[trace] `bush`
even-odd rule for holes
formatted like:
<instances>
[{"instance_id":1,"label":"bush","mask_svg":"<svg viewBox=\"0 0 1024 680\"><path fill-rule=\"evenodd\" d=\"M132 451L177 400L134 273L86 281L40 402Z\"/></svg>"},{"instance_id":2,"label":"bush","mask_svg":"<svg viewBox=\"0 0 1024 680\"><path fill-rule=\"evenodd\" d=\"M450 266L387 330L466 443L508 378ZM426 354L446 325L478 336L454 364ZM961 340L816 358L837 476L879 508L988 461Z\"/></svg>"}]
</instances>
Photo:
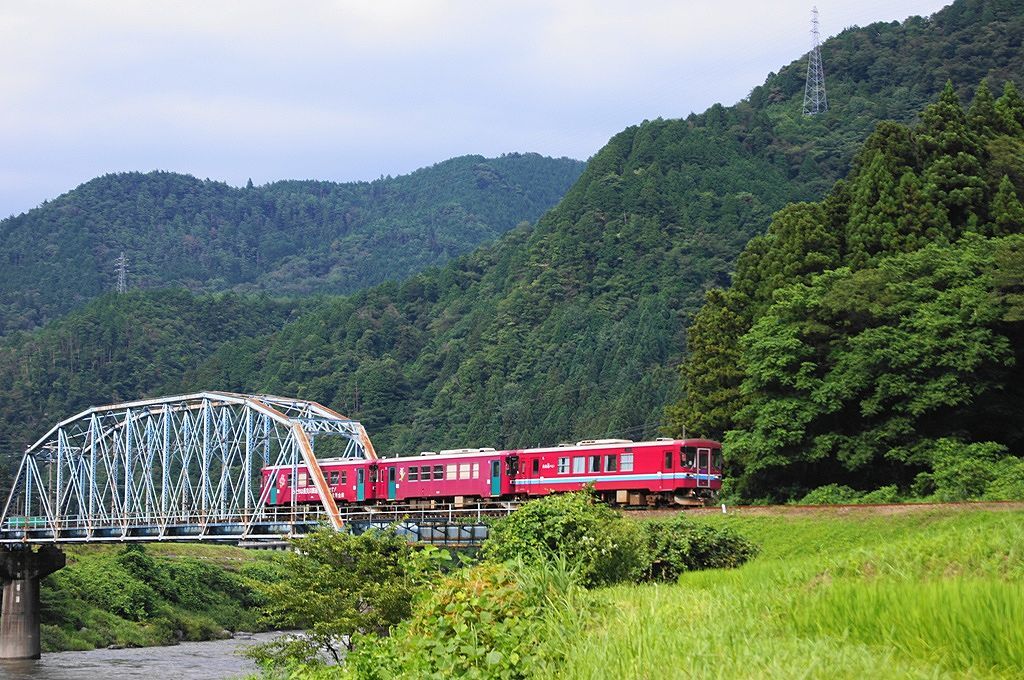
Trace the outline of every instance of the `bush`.
<instances>
[{"instance_id":1,"label":"bush","mask_svg":"<svg viewBox=\"0 0 1024 680\"><path fill-rule=\"evenodd\" d=\"M442 559L448 554L431 547L414 550L407 540L392 531L381 532L372 530L357 536L325 529L292 542L296 550L283 560L288 576L287 580L258 585L264 598L266 614L273 623L284 628L305 630L303 637L285 639L249 648L245 653L266 667L284 667L294 663L317 663L325 652L340 662L343 644L351 649L351 638L358 633L386 634L388 630L411 614L413 597L439 573Z\"/></svg>"},{"instance_id":2,"label":"bush","mask_svg":"<svg viewBox=\"0 0 1024 680\"><path fill-rule=\"evenodd\" d=\"M798 504L805 505L819 505L856 503L862 494L848 486L837 484L829 484L815 489L808 493L798 501Z\"/></svg>"},{"instance_id":3,"label":"bush","mask_svg":"<svg viewBox=\"0 0 1024 680\"><path fill-rule=\"evenodd\" d=\"M938 500L951 502L956 501L979 499L986 495L990 486L1012 471L1012 464L1008 466L1004 461L1009 460L1018 460L1007 456L1006 446L993 442L967 443L954 439L946 439L936 440L931 448L930 456L933 469L932 477L935 487L935 495Z\"/></svg>"},{"instance_id":4,"label":"bush","mask_svg":"<svg viewBox=\"0 0 1024 680\"><path fill-rule=\"evenodd\" d=\"M370 636L361 638L342 669L342 676L366 680L390 680L434 678L441 680L455 677L517 679L557 672L562 656L582 629L587 608L585 597L565 560L550 565L512 566L490 563L459 571L440 582L426 599L419 602L411 619L397 626L390 637Z\"/></svg>"},{"instance_id":5,"label":"bush","mask_svg":"<svg viewBox=\"0 0 1024 680\"><path fill-rule=\"evenodd\" d=\"M499 561L521 559L527 564L538 564L550 561L555 556L562 556L586 586L596 586L639 579L649 563L646 553L646 537L636 524L622 518L620 514L595 500L588 492L548 496L525 504L510 515L494 523L482 550L484 558Z\"/></svg>"},{"instance_id":6,"label":"bush","mask_svg":"<svg viewBox=\"0 0 1024 680\"><path fill-rule=\"evenodd\" d=\"M678 516L668 521L653 521L643 524L647 537L650 562L646 572L649 580L676 581L683 572L704 569L738 567L755 556L758 551L757 546L728 527L716 527L696 523L682 516Z\"/></svg>"}]
</instances>

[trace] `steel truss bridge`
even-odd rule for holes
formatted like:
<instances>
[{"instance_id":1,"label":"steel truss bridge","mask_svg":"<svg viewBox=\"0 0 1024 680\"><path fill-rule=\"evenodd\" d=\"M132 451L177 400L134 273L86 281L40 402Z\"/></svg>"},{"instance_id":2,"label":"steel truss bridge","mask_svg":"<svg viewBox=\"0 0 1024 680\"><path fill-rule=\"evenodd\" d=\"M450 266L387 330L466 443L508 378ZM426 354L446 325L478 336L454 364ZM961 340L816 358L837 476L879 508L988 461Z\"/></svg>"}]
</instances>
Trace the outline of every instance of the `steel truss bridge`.
<instances>
[{"instance_id":1,"label":"steel truss bridge","mask_svg":"<svg viewBox=\"0 0 1024 680\"><path fill-rule=\"evenodd\" d=\"M268 395L249 395L221 392L204 392L91 408L59 423L25 451L0 518L0 544L197 540L240 542L275 540L304 533L325 523L340 531L346 523L377 524L387 513L339 510L317 461L319 457L377 459L377 455L363 425L314 402ZM269 488L262 488L260 469L266 465L306 467L322 501L319 508L268 505Z\"/></svg>"}]
</instances>

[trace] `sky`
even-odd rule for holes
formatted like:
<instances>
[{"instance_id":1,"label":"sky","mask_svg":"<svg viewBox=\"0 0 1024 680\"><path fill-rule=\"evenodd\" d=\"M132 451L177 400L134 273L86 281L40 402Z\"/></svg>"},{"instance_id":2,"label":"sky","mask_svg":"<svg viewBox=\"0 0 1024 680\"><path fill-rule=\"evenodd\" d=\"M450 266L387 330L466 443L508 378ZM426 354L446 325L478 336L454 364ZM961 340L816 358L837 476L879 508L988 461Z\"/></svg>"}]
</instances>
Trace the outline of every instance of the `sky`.
<instances>
[{"instance_id":1,"label":"sky","mask_svg":"<svg viewBox=\"0 0 1024 680\"><path fill-rule=\"evenodd\" d=\"M243 186L249 178L258 185L282 179L361 180L401 174L465 153L492 156L515 151L587 159L617 132L644 119L683 117L718 102L735 104L768 75L809 50L810 2L794 0L735 0L728 2L677 0L329 0L266 1L10 0L0 3L0 218L26 211L94 177L111 172L169 170ZM947 3L942 0L846 0L819 4L822 38L854 25L932 14Z\"/></svg>"}]
</instances>

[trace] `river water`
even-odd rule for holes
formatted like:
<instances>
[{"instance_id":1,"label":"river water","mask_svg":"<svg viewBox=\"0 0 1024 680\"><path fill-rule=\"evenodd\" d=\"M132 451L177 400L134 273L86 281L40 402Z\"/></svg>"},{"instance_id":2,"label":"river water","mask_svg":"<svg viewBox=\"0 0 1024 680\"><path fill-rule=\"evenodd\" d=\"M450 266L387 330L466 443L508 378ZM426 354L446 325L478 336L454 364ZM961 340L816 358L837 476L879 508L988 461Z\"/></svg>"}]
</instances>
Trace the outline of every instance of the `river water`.
<instances>
[{"instance_id":1,"label":"river water","mask_svg":"<svg viewBox=\"0 0 1024 680\"><path fill-rule=\"evenodd\" d=\"M241 678L256 672L256 664L236 653L248 646L274 639L281 633L256 633L249 639L240 638L205 642L187 642L172 646L112 650L104 649L81 652L65 652L43 653L42 659L34 661L0 661L0 680L101 680L106 679L187 680Z\"/></svg>"}]
</instances>

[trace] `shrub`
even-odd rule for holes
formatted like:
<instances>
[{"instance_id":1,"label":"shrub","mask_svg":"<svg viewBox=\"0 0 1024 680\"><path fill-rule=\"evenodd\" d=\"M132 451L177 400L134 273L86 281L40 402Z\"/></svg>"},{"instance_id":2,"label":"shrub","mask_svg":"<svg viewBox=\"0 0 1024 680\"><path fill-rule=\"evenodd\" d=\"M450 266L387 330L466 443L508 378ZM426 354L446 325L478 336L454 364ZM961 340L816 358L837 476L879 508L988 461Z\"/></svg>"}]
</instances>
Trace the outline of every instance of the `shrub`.
<instances>
[{"instance_id":1,"label":"shrub","mask_svg":"<svg viewBox=\"0 0 1024 680\"><path fill-rule=\"evenodd\" d=\"M448 554L431 547L414 551L406 539L392 531L382 532L372 530L357 536L325 529L294 541L295 552L289 554L283 563L288 574L287 580L258 585L264 597L266 612L271 621L282 627L307 631L301 638L287 638L251 648L245 653L265 666L286 666L291 663L316 663L322 653L328 653L338 662L341 657L340 645L351 647L350 639L357 633L386 633L390 627L411 615L413 597L440 571L440 560Z\"/></svg>"},{"instance_id":2,"label":"shrub","mask_svg":"<svg viewBox=\"0 0 1024 680\"><path fill-rule=\"evenodd\" d=\"M582 583L588 587L637 580L647 568L646 537L636 524L622 518L620 514L595 500L588 492L548 496L525 504L510 515L494 523L482 550L484 558L500 561L520 559L527 564L544 563L559 555L578 573Z\"/></svg>"},{"instance_id":3,"label":"shrub","mask_svg":"<svg viewBox=\"0 0 1024 680\"><path fill-rule=\"evenodd\" d=\"M866 504L878 504L895 503L900 501L899 491L897 485L887 485L866 493L859 498L856 502Z\"/></svg>"},{"instance_id":4,"label":"shrub","mask_svg":"<svg viewBox=\"0 0 1024 680\"><path fill-rule=\"evenodd\" d=\"M848 486L837 484L829 484L815 489L808 493L798 501L798 504L808 505L846 504L857 502L862 494Z\"/></svg>"},{"instance_id":5,"label":"shrub","mask_svg":"<svg viewBox=\"0 0 1024 680\"><path fill-rule=\"evenodd\" d=\"M343 676L362 680L443 679L458 677L515 679L535 677L558 669L561 658L583 626L587 604L565 560L552 563L514 566L486 563L459 571L441 581L416 607L411 619L397 626L390 637L370 636L361 638L342 670Z\"/></svg>"},{"instance_id":6,"label":"shrub","mask_svg":"<svg viewBox=\"0 0 1024 680\"><path fill-rule=\"evenodd\" d=\"M936 499L943 501L956 501L980 498L985 495L990 485L997 480L1004 471L1001 462L1006 456L1006 447L995 442L967 443L954 439L946 439L934 441L930 454L932 465Z\"/></svg>"},{"instance_id":7,"label":"shrub","mask_svg":"<svg viewBox=\"0 0 1024 680\"><path fill-rule=\"evenodd\" d=\"M732 568L742 565L758 553L757 546L728 527L716 527L696 523L682 516L678 516L668 521L650 521L643 525L647 536L650 561L647 571L647 578L652 580L675 581L684 571L718 568Z\"/></svg>"}]
</instances>

